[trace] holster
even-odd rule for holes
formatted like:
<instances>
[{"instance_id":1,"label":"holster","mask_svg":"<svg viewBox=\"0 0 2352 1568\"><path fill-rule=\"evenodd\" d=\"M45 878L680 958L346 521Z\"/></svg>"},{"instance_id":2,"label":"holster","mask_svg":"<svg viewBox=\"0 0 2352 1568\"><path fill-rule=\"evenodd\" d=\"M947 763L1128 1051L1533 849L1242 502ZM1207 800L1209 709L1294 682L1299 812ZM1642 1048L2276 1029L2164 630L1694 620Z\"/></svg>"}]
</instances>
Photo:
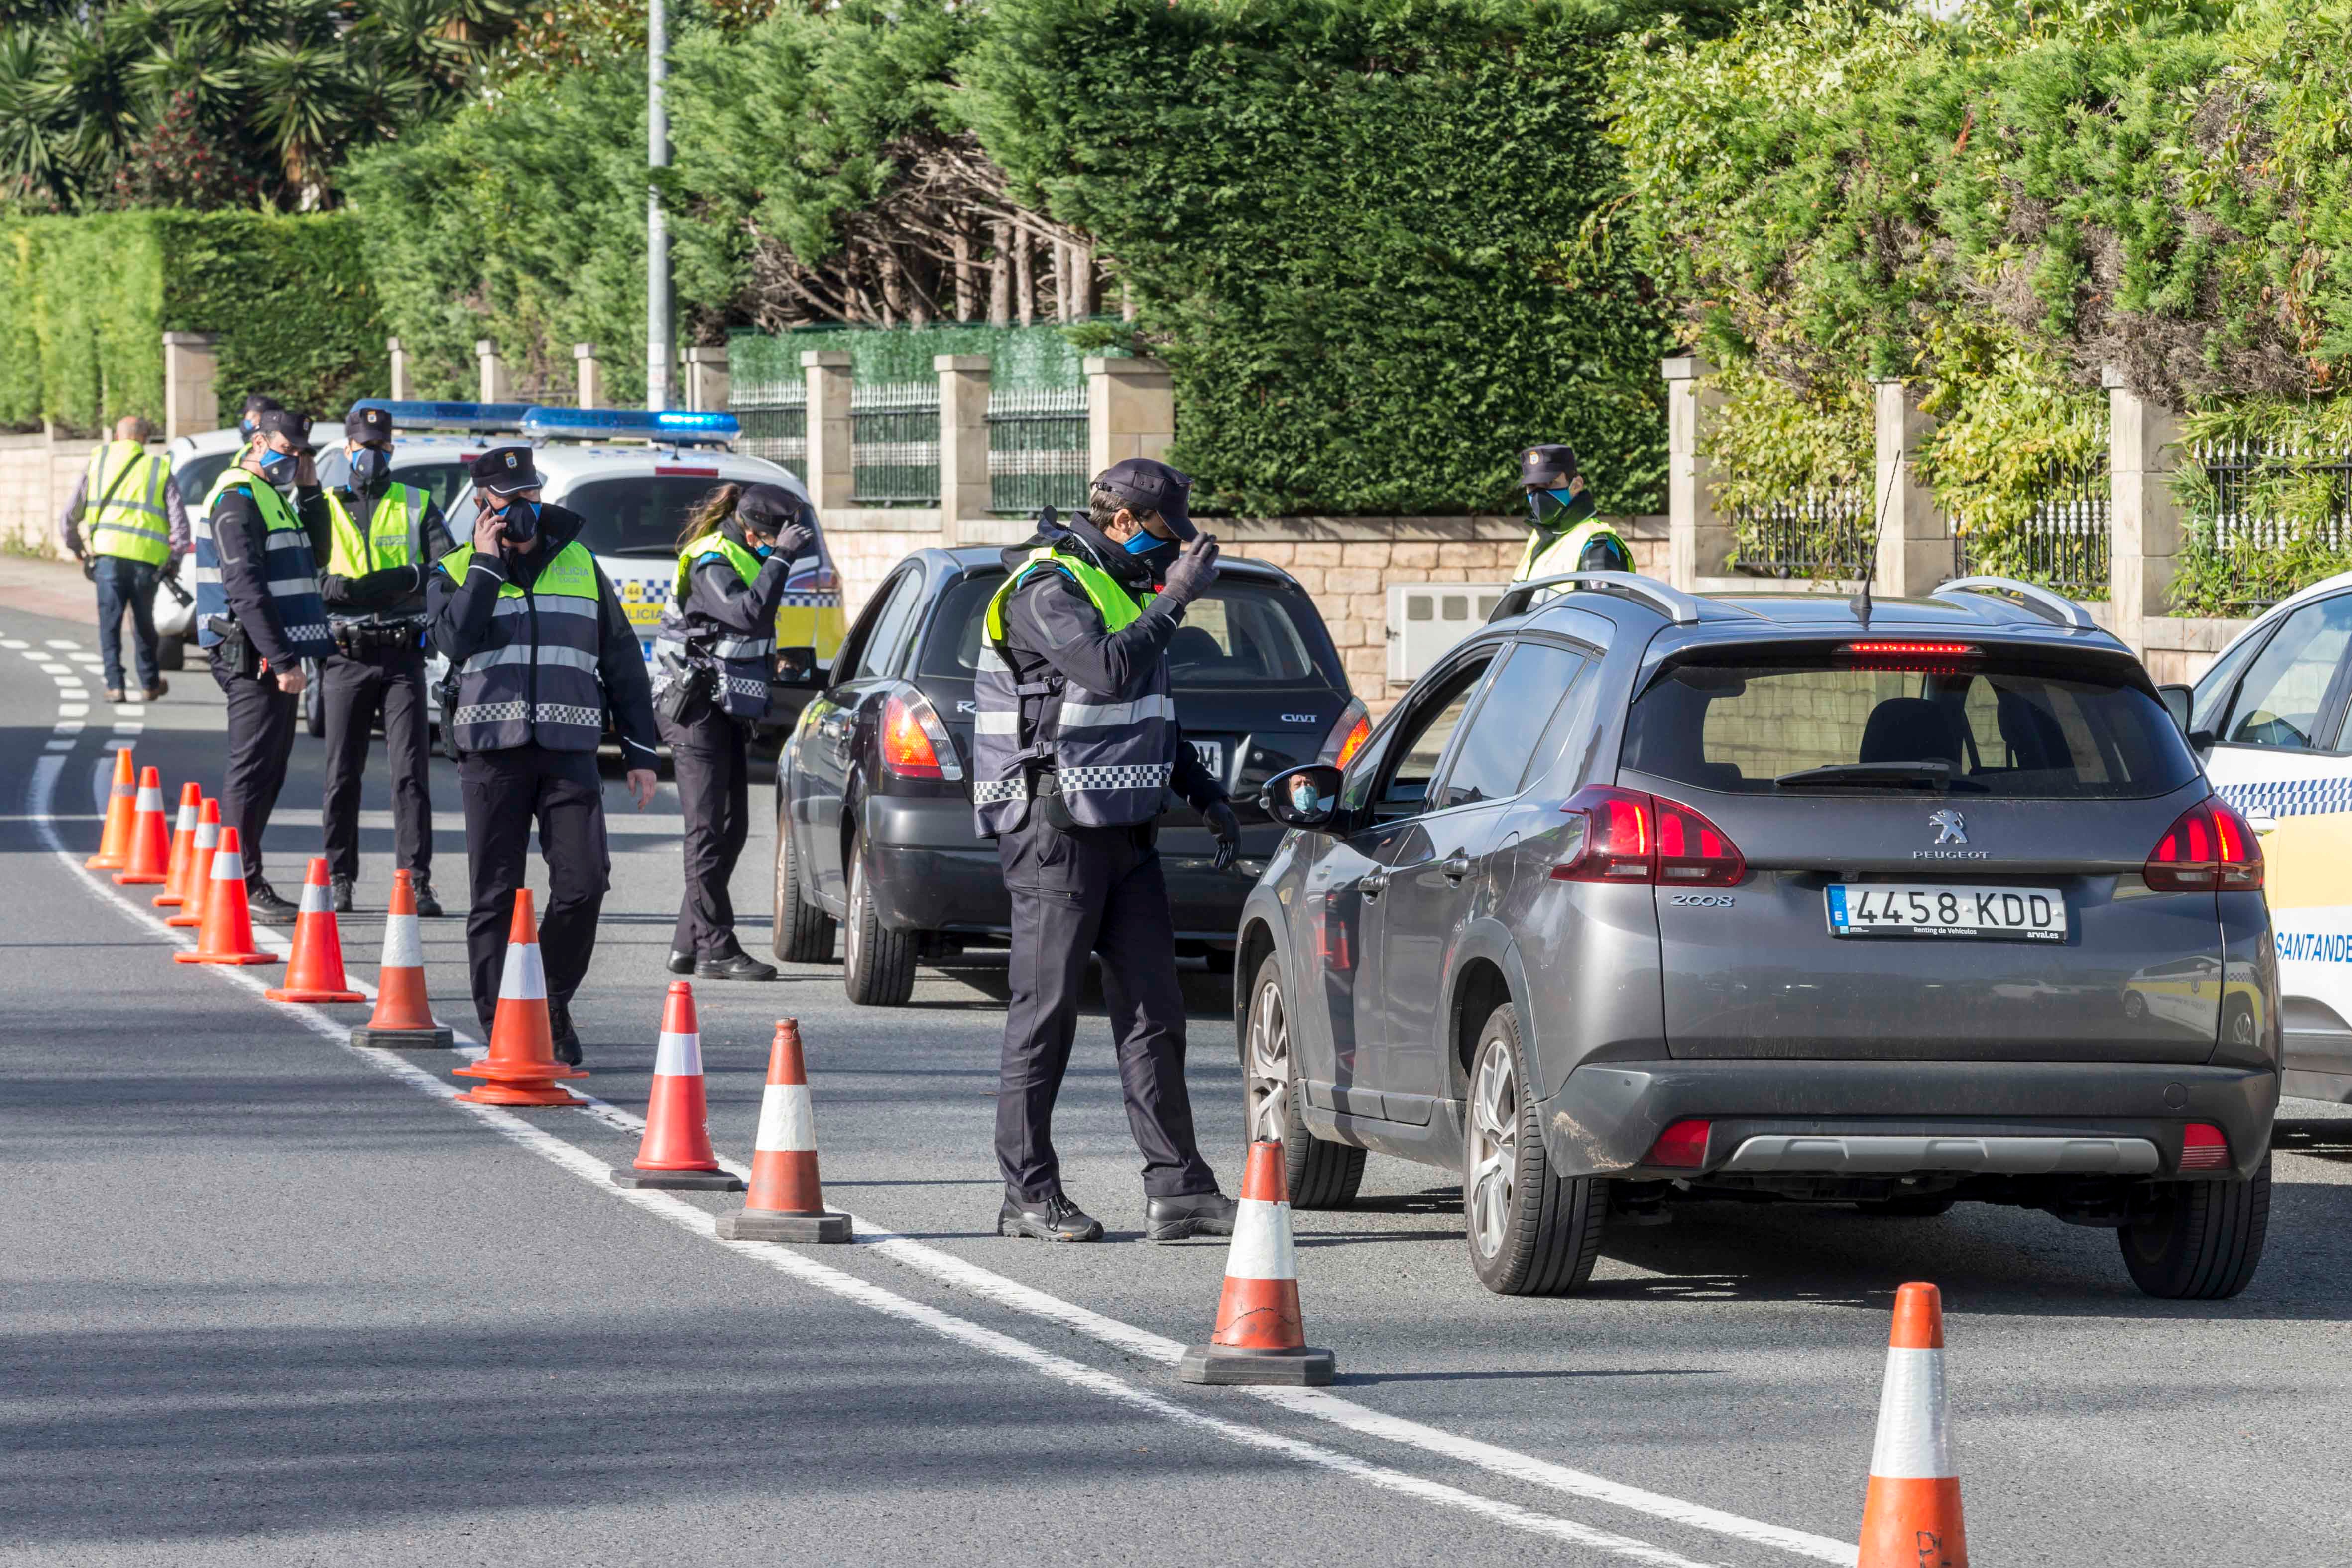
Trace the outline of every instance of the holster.
<instances>
[{"instance_id":1,"label":"holster","mask_svg":"<svg viewBox=\"0 0 2352 1568\"><path fill-rule=\"evenodd\" d=\"M242 679L257 679L260 673L260 658L250 639L237 622L230 616L213 616L208 619L207 626L221 637L216 653L233 676Z\"/></svg>"}]
</instances>

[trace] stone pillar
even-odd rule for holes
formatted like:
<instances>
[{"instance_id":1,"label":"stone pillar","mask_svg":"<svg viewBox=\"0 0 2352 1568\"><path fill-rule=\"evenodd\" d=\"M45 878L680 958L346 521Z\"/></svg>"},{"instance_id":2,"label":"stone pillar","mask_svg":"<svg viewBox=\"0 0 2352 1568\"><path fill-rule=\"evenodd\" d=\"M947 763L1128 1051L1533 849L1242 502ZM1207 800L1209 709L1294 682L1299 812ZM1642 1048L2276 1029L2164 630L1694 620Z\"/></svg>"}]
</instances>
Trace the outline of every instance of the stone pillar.
<instances>
[{"instance_id":1,"label":"stone pillar","mask_svg":"<svg viewBox=\"0 0 2352 1568\"><path fill-rule=\"evenodd\" d=\"M408 354L398 337L387 339L391 373L391 400L406 401L413 398L412 379Z\"/></svg>"},{"instance_id":2,"label":"stone pillar","mask_svg":"<svg viewBox=\"0 0 2352 1568\"><path fill-rule=\"evenodd\" d=\"M216 335L204 332L167 331L163 334L165 441L220 427L216 387L217 369Z\"/></svg>"},{"instance_id":3,"label":"stone pillar","mask_svg":"<svg viewBox=\"0 0 2352 1568\"><path fill-rule=\"evenodd\" d=\"M572 346L575 362L575 378L577 406L583 409L595 409L606 406L608 401L600 361L594 344L588 342L575 342Z\"/></svg>"},{"instance_id":4,"label":"stone pillar","mask_svg":"<svg viewBox=\"0 0 2352 1568\"><path fill-rule=\"evenodd\" d=\"M811 499L820 512L849 507L853 491L853 429L851 415L852 357L847 351L803 351L800 358L807 381L806 432L807 448L806 485Z\"/></svg>"},{"instance_id":5,"label":"stone pillar","mask_svg":"<svg viewBox=\"0 0 2352 1568\"><path fill-rule=\"evenodd\" d=\"M685 350L685 382L688 410L700 412L725 412L729 408L730 387L730 352L726 346L712 347L696 346Z\"/></svg>"},{"instance_id":6,"label":"stone pillar","mask_svg":"<svg viewBox=\"0 0 2352 1568\"><path fill-rule=\"evenodd\" d=\"M1876 596L1924 596L1955 574L1955 552L1949 520L1938 510L1930 488L1916 477L1916 458L1936 421L1917 409L1905 383L1898 380L1874 381L1875 475L1872 518L1875 525L1875 566L1872 586Z\"/></svg>"},{"instance_id":7,"label":"stone pillar","mask_svg":"<svg viewBox=\"0 0 2352 1568\"><path fill-rule=\"evenodd\" d=\"M2113 366L2103 373L2110 409L2111 560L2110 574L2111 630L2145 658L2147 623L2170 615L2169 595L2181 543L2181 514L2170 486L2172 472L2184 458L2177 412L2131 390Z\"/></svg>"},{"instance_id":8,"label":"stone pillar","mask_svg":"<svg viewBox=\"0 0 2352 1568\"><path fill-rule=\"evenodd\" d=\"M478 340L476 350L479 369L479 385L478 401L492 404L512 402L511 384L505 365L493 340Z\"/></svg>"},{"instance_id":9,"label":"stone pillar","mask_svg":"<svg viewBox=\"0 0 2352 1568\"><path fill-rule=\"evenodd\" d=\"M1164 460L1174 434L1172 380L1164 363L1150 358L1090 356L1082 361L1089 393L1089 473L1097 474L1123 458L1139 457Z\"/></svg>"},{"instance_id":10,"label":"stone pillar","mask_svg":"<svg viewBox=\"0 0 2352 1568\"><path fill-rule=\"evenodd\" d=\"M1715 373L1715 367L1701 358L1688 354L1661 361L1662 376L1668 385L1669 480L1668 577L1675 587L1693 592L1699 579L1726 574L1735 542L1728 517L1718 512L1714 499L1714 477L1707 447L1713 420L1726 401L1721 391L1698 384Z\"/></svg>"},{"instance_id":11,"label":"stone pillar","mask_svg":"<svg viewBox=\"0 0 2352 1568\"><path fill-rule=\"evenodd\" d=\"M951 545L961 542L961 523L966 520L985 521L990 514L989 433L986 418L992 386L991 360L987 355L939 354L933 360L940 384L940 516L942 537Z\"/></svg>"}]
</instances>

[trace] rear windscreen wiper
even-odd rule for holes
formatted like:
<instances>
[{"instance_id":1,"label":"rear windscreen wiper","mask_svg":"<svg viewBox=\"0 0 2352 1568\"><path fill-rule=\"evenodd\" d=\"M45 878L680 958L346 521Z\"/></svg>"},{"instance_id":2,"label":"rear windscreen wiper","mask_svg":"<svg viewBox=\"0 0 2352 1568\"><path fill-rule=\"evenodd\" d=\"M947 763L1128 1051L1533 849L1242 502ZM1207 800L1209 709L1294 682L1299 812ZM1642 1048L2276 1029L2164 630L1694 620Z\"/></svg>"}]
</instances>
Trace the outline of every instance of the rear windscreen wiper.
<instances>
[{"instance_id":1,"label":"rear windscreen wiper","mask_svg":"<svg viewBox=\"0 0 2352 1568\"><path fill-rule=\"evenodd\" d=\"M1930 760L1833 764L1797 771L1776 777L1772 782L1779 787L1910 787L1988 793L1989 786L1969 778L1955 777L1952 764L1942 760Z\"/></svg>"}]
</instances>

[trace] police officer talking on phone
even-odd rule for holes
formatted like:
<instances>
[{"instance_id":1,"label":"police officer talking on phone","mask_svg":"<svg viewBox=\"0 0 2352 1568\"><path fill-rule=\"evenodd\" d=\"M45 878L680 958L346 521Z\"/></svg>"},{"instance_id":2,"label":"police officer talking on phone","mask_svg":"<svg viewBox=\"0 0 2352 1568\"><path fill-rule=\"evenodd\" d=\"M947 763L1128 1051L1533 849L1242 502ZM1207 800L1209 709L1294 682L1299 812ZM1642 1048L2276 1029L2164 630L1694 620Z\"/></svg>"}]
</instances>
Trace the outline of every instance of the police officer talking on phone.
<instances>
[{"instance_id":1,"label":"police officer talking on phone","mask_svg":"<svg viewBox=\"0 0 2352 1568\"><path fill-rule=\"evenodd\" d=\"M531 448L510 445L488 450L473 463L475 512L470 541L440 558L426 584L430 637L457 671L457 694L445 721L457 749L472 885L467 931L472 993L485 1039L493 1026L514 901L535 821L551 891L539 931L555 1053L565 1063L579 1064L583 1049L567 1008L591 962L610 868L598 755L608 705L619 731L628 789L641 811L656 795L656 742L649 685L637 639L614 591L579 537L582 517L541 501Z\"/></svg>"},{"instance_id":2,"label":"police officer talking on phone","mask_svg":"<svg viewBox=\"0 0 2352 1568\"><path fill-rule=\"evenodd\" d=\"M1049 514L1035 538L1005 552L1009 578L988 605L976 686L974 803L979 833L996 838L1012 908L1009 999L994 1140L1006 1185L998 1234L1068 1242L1099 1241L1104 1228L1064 1194L1049 1121L1071 1053L1089 953L1098 953L1130 1129L1143 1155L1148 1239L1231 1234L1235 1209L1198 1150L1184 1072L1186 1017L1175 969L1172 920L1153 836L1171 787L1200 811L1217 840L1216 867L1227 868L1239 852L1239 824L1222 785L1181 737L1165 653L1186 609L1216 578L1218 545L1189 520L1189 479L1156 460L1125 459L1094 479L1087 514L1055 527Z\"/></svg>"}]
</instances>

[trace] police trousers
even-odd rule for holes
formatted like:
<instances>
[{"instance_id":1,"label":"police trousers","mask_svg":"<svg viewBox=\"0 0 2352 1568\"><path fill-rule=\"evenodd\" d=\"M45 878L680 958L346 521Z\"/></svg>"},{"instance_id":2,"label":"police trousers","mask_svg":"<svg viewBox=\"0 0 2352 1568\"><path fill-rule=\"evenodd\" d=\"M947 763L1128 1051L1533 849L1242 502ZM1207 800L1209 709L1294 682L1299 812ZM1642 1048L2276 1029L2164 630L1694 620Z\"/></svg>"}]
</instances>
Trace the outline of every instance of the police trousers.
<instances>
[{"instance_id":1,"label":"police trousers","mask_svg":"<svg viewBox=\"0 0 2352 1568\"><path fill-rule=\"evenodd\" d=\"M326 781L322 809L324 847L331 875L356 880L360 867L360 816L362 787L373 724L381 711L392 773L392 803L396 865L422 880L429 878L433 849L425 655L421 647L380 648L354 658L338 652L322 662L320 679L325 722Z\"/></svg>"},{"instance_id":2,"label":"police trousers","mask_svg":"<svg viewBox=\"0 0 2352 1568\"><path fill-rule=\"evenodd\" d=\"M1198 1151L1185 1077L1186 1020L1174 963L1172 926L1161 868L1150 826L1057 829L1033 809L1027 823L999 837L1000 859L1012 903L1010 990L996 1120L996 1150L1009 1192L1035 1202L1060 1191L1060 1165L1051 1140L1051 1116L1071 1054L1089 954L1097 952L1130 1131L1144 1158L1143 1181L1148 1197L1213 1192L1216 1178Z\"/></svg>"},{"instance_id":3,"label":"police trousers","mask_svg":"<svg viewBox=\"0 0 2352 1568\"><path fill-rule=\"evenodd\" d=\"M749 829L749 728L706 701L682 723L656 716L658 733L673 752L676 784L683 816L684 889L671 950L707 959L725 959L740 953L730 883L747 840Z\"/></svg>"},{"instance_id":4,"label":"police trousers","mask_svg":"<svg viewBox=\"0 0 2352 1568\"><path fill-rule=\"evenodd\" d=\"M285 779L295 735L300 697L278 690L273 672L247 678L236 675L216 648L209 655L212 673L226 701L226 756L220 797L221 824L238 830L242 862L249 886L263 881L263 838Z\"/></svg>"},{"instance_id":5,"label":"police trousers","mask_svg":"<svg viewBox=\"0 0 2352 1568\"><path fill-rule=\"evenodd\" d=\"M539 913L539 937L548 996L551 1002L566 1003L583 979L594 949L602 901L609 885L610 868L597 753L530 746L466 753L458 767L472 888L467 933L472 994L485 1040L494 1022L516 892L523 883L525 859L534 822L549 877L549 899Z\"/></svg>"}]
</instances>

